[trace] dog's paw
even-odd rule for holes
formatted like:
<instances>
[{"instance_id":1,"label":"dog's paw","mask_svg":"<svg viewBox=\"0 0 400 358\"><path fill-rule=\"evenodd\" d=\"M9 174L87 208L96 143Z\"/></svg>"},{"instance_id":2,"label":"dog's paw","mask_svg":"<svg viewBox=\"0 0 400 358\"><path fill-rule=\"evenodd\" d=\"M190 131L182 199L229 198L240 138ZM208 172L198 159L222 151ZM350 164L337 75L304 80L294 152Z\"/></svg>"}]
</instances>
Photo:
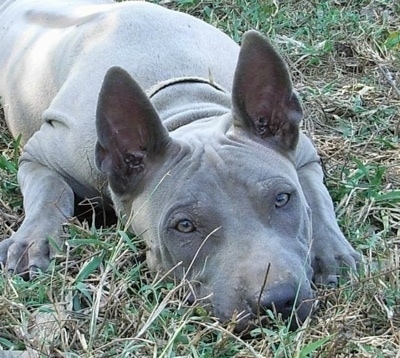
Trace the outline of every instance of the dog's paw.
<instances>
[{"instance_id":1,"label":"dog's paw","mask_svg":"<svg viewBox=\"0 0 400 358\"><path fill-rule=\"evenodd\" d=\"M361 255L354 250L344 237L341 235L334 239L319 240L314 243L312 249L312 264L314 271L314 283L318 286L338 287L339 276L346 277L349 273L351 271L355 272L361 263Z\"/></svg>"},{"instance_id":2,"label":"dog's paw","mask_svg":"<svg viewBox=\"0 0 400 358\"><path fill-rule=\"evenodd\" d=\"M9 272L7 273L20 275L25 279L33 278L39 270L43 271L47 269L50 263L50 253L48 240L40 238L23 237L17 232L10 237L10 238L0 242L0 263L4 271Z\"/></svg>"}]
</instances>

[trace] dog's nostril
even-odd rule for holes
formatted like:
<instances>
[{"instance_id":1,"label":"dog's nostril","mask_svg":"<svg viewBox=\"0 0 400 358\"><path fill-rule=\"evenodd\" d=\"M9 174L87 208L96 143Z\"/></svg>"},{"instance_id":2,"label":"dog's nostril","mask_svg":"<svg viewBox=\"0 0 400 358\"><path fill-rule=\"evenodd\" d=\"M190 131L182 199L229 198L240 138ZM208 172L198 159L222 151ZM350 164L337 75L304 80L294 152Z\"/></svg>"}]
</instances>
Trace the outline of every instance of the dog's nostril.
<instances>
[{"instance_id":1,"label":"dog's nostril","mask_svg":"<svg viewBox=\"0 0 400 358\"><path fill-rule=\"evenodd\" d=\"M255 303L253 306L253 313L263 315L266 310L276 311L276 313L280 313L284 319L288 318L290 316L295 305L296 297L296 291L286 286L281 287L272 289L267 291L257 298Z\"/></svg>"},{"instance_id":2,"label":"dog's nostril","mask_svg":"<svg viewBox=\"0 0 400 358\"><path fill-rule=\"evenodd\" d=\"M291 319L291 329L295 329L308 317L312 310L312 294L306 297L298 292L298 290L289 286L283 285L276 287L272 287L260 295L257 296L255 302L253 302L252 307L253 314L257 316L264 316L266 311L270 310L277 314L280 314L283 320ZM310 300L305 300L306 298L310 298Z\"/></svg>"},{"instance_id":3,"label":"dog's nostril","mask_svg":"<svg viewBox=\"0 0 400 358\"><path fill-rule=\"evenodd\" d=\"M283 319L287 319L291 314L294 307L294 299L287 299L285 298L281 299L278 297L274 298L271 298L273 299L266 302L260 302L260 305L262 309L262 311L270 310L277 313L281 314Z\"/></svg>"},{"instance_id":4,"label":"dog's nostril","mask_svg":"<svg viewBox=\"0 0 400 358\"><path fill-rule=\"evenodd\" d=\"M286 302L284 305L283 310L292 310L294 306L294 301L295 300L291 299L287 301Z\"/></svg>"},{"instance_id":5,"label":"dog's nostril","mask_svg":"<svg viewBox=\"0 0 400 358\"><path fill-rule=\"evenodd\" d=\"M262 319L260 323L265 324L271 323L266 316L266 311L269 310L281 316L283 320L289 323L289 328L293 330L297 329L306 319L312 312L313 308L313 295L312 291L304 290L300 290L289 285L284 285L280 286L273 286L258 295L251 305L253 315Z\"/></svg>"}]
</instances>

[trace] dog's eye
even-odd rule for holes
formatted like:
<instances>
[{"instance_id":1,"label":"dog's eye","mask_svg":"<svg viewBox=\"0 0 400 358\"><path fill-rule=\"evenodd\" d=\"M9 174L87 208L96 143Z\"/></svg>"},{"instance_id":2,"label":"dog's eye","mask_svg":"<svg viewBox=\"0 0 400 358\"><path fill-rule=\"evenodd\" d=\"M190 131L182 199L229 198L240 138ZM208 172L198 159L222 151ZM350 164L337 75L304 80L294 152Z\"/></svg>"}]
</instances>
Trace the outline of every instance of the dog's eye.
<instances>
[{"instance_id":1,"label":"dog's eye","mask_svg":"<svg viewBox=\"0 0 400 358\"><path fill-rule=\"evenodd\" d=\"M176 230L183 233L188 233L192 232L196 229L194 224L189 220L187 219L183 219L178 222L175 227Z\"/></svg>"},{"instance_id":2,"label":"dog's eye","mask_svg":"<svg viewBox=\"0 0 400 358\"><path fill-rule=\"evenodd\" d=\"M279 193L275 198L275 207L278 208L282 207L287 204L290 198L290 194L288 193Z\"/></svg>"}]
</instances>

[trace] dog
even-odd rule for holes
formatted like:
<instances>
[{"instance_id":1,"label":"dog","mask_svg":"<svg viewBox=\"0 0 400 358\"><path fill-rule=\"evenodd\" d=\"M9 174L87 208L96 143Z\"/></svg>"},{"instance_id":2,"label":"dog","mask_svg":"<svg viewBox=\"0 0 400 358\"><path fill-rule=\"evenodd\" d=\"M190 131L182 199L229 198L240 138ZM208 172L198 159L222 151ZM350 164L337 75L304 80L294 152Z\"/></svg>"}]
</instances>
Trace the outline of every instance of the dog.
<instances>
[{"instance_id":1,"label":"dog","mask_svg":"<svg viewBox=\"0 0 400 358\"><path fill-rule=\"evenodd\" d=\"M360 257L346 240L337 224L331 199L325 186L319 156L311 141L298 129L304 113L285 63L269 41L256 31L246 32L240 47L224 33L194 17L145 2L116 3L106 0L2 0L0 7L0 39L3 50L0 54L0 94L7 124L14 137L20 137L24 147L17 178L24 198L25 219L18 231L0 243L0 262L11 273L31 275L47 268L53 256L48 238L59 238L63 225L72 217L76 198L91 198L106 207L111 202L135 234L144 236L147 247L147 262L150 269L165 272L172 270L176 279L189 278L193 283L194 298L204 298L214 315L222 321L229 320L236 311L242 315L238 330L244 329L254 317L272 309L286 318L296 313L298 325L312 312L314 294L313 283L336 285L342 266L355 270Z\"/></svg>"}]
</instances>

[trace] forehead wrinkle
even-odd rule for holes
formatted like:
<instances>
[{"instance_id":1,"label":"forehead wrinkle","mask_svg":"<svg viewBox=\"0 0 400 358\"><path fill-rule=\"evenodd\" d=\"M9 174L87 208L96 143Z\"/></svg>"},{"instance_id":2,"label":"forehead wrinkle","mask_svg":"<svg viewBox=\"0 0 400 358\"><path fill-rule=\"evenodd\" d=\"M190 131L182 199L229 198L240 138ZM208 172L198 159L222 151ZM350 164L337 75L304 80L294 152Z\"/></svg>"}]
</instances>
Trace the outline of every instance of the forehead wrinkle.
<instances>
[{"instance_id":1,"label":"forehead wrinkle","mask_svg":"<svg viewBox=\"0 0 400 358\"><path fill-rule=\"evenodd\" d=\"M222 187L222 191L226 192L233 189L233 193L237 193L237 191L241 189L246 190L250 183L249 178L257 174L261 168L253 165L248 166L248 161L246 149L242 144L230 140L215 143L211 143L205 146L205 149L202 162L207 169L207 172L212 171L212 175L207 175L208 178L212 177L212 180L216 186ZM251 168L251 174L249 171Z\"/></svg>"},{"instance_id":2,"label":"forehead wrinkle","mask_svg":"<svg viewBox=\"0 0 400 358\"><path fill-rule=\"evenodd\" d=\"M264 177L280 176L285 177L296 175L295 167L291 159L280 153L270 147L251 140L241 141L237 141L227 138L227 140L220 148L220 157L226 158L226 162L229 163L228 168L233 168L232 164L236 167L242 167L245 172L246 176L251 177L253 180L259 178L260 180Z\"/></svg>"},{"instance_id":3,"label":"forehead wrinkle","mask_svg":"<svg viewBox=\"0 0 400 358\"><path fill-rule=\"evenodd\" d=\"M205 162L207 162L207 164L211 164L215 169L217 169L221 166L224 165L225 162L221 156L219 149L220 147L215 148L212 144L205 144L204 146L204 150L203 154Z\"/></svg>"},{"instance_id":4,"label":"forehead wrinkle","mask_svg":"<svg viewBox=\"0 0 400 358\"><path fill-rule=\"evenodd\" d=\"M221 192L226 191L226 183L228 171L226 165L227 165L226 158L220 155L219 147L214 147L212 142L208 141L203 142L195 140L196 142L191 141L190 146L190 152L185 159L179 164L179 169L176 173L179 177L175 190L183 190L193 198L197 198L198 194L202 193L201 197L212 192L212 188L217 188L221 187ZM212 193L208 200L212 200L214 196Z\"/></svg>"},{"instance_id":5,"label":"forehead wrinkle","mask_svg":"<svg viewBox=\"0 0 400 358\"><path fill-rule=\"evenodd\" d=\"M178 186L193 198L193 193L207 192L209 188L217 188L224 192L232 192L239 196L239 192L251 190L255 184L272 177L279 177L288 179L294 175L297 176L292 162L286 157L270 148L251 140L237 140L226 135L219 134L217 137L213 135L202 137L193 136L187 143L189 149L186 158L182 161L179 169L176 173L180 178Z\"/></svg>"}]
</instances>

